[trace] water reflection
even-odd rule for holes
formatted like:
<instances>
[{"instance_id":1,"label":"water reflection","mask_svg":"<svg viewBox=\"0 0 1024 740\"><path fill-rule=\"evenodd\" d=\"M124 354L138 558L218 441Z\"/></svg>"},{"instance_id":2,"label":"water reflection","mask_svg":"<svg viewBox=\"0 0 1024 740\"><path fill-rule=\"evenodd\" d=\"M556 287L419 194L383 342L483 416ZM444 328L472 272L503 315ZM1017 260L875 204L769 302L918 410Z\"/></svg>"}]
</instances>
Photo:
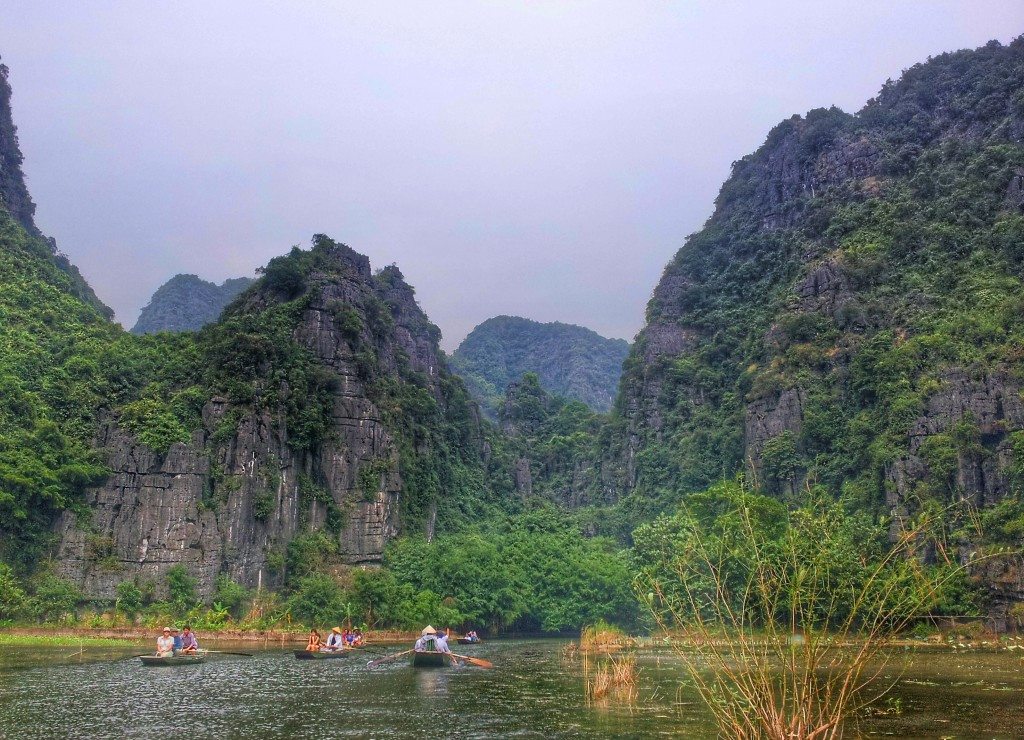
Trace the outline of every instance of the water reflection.
<instances>
[{"instance_id":1,"label":"water reflection","mask_svg":"<svg viewBox=\"0 0 1024 740\"><path fill-rule=\"evenodd\" d=\"M448 694L450 671L460 670L460 669L446 667L440 668L427 668L414 671L417 689L420 697L428 700L446 698Z\"/></svg>"},{"instance_id":2,"label":"water reflection","mask_svg":"<svg viewBox=\"0 0 1024 740\"><path fill-rule=\"evenodd\" d=\"M526 737L563 738L680 736L714 737L710 719L695 692L681 681L685 674L678 658L668 652L638 651L635 700L587 704L586 675L580 661L563 659L564 641L493 641L474 650L473 655L493 661L496 669L461 668L415 669L402 660L367 670L366 660L298 661L286 650L264 651L251 658L212 657L205 665L152 670L127 657L135 651L88 650L78 657L55 649L0 650L0 737L21 738L238 738L385 738L430 737L481 738ZM865 718L858 728L861 734L912 737L1016 737L1024 717L1019 696L1024 687L1019 658L1010 653L988 654L917 653L896 687L899 713Z\"/></svg>"}]
</instances>

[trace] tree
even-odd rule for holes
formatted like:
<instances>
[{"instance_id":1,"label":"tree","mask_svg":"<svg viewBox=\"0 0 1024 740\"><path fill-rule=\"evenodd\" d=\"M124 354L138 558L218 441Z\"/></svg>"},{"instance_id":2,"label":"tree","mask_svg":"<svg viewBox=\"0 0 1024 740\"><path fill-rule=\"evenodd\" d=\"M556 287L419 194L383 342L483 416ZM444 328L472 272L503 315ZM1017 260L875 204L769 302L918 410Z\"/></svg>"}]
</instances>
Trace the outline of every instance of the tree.
<instances>
[{"instance_id":1,"label":"tree","mask_svg":"<svg viewBox=\"0 0 1024 740\"><path fill-rule=\"evenodd\" d=\"M184 565L178 564L169 569L166 575L169 598L174 607L181 611L187 611L195 607L199 602L197 594L197 580L189 574Z\"/></svg>"},{"instance_id":2,"label":"tree","mask_svg":"<svg viewBox=\"0 0 1024 740\"><path fill-rule=\"evenodd\" d=\"M17 618L23 614L26 607L26 595L13 571L8 565L0 563L0 620Z\"/></svg>"},{"instance_id":3,"label":"tree","mask_svg":"<svg viewBox=\"0 0 1024 740\"><path fill-rule=\"evenodd\" d=\"M119 583L116 589L117 597L115 603L115 610L131 618L132 618L142 609L143 601L143 595L137 584L131 580L127 580Z\"/></svg>"}]
</instances>

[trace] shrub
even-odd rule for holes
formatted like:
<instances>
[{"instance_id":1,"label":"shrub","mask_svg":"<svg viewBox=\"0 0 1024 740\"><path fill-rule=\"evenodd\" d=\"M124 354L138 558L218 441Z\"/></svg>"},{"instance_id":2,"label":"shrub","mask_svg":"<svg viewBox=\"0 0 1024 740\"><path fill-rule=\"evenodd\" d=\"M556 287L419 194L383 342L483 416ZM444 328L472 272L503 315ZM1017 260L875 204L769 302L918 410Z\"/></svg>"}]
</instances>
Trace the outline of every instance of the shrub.
<instances>
[{"instance_id":1,"label":"shrub","mask_svg":"<svg viewBox=\"0 0 1024 740\"><path fill-rule=\"evenodd\" d=\"M116 589L116 593L115 610L131 618L141 611L143 604L143 595L141 590L134 581L130 580L120 582Z\"/></svg>"},{"instance_id":2,"label":"shrub","mask_svg":"<svg viewBox=\"0 0 1024 740\"><path fill-rule=\"evenodd\" d=\"M169 599L174 607L180 611L186 611L196 606L199 602L197 591L197 580L189 574L184 565L178 564L168 570L166 576Z\"/></svg>"}]
</instances>

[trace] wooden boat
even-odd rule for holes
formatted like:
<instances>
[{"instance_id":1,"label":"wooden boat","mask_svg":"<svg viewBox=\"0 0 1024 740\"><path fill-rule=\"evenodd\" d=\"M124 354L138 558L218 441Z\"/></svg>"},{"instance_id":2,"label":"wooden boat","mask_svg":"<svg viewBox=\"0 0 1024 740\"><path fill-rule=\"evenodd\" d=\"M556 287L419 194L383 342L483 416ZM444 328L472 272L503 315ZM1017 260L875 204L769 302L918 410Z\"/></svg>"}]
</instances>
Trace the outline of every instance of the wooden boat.
<instances>
[{"instance_id":1,"label":"wooden boat","mask_svg":"<svg viewBox=\"0 0 1024 740\"><path fill-rule=\"evenodd\" d=\"M469 645L478 644L482 642L479 638L473 639L466 637L457 637L457 643L461 645Z\"/></svg>"},{"instance_id":2,"label":"wooden boat","mask_svg":"<svg viewBox=\"0 0 1024 740\"><path fill-rule=\"evenodd\" d=\"M451 660L449 654L435 651L413 651L412 666L417 668L438 667L443 667L449 664Z\"/></svg>"},{"instance_id":3,"label":"wooden boat","mask_svg":"<svg viewBox=\"0 0 1024 740\"><path fill-rule=\"evenodd\" d=\"M294 651L295 658L301 660L315 660L343 658L348 656L349 650L347 649L332 651L316 651L298 650Z\"/></svg>"},{"instance_id":4,"label":"wooden boat","mask_svg":"<svg viewBox=\"0 0 1024 740\"><path fill-rule=\"evenodd\" d=\"M167 667L172 666L193 665L205 663L206 658L202 655L179 655L175 656L164 657L156 656L139 656L144 666L162 666Z\"/></svg>"}]
</instances>

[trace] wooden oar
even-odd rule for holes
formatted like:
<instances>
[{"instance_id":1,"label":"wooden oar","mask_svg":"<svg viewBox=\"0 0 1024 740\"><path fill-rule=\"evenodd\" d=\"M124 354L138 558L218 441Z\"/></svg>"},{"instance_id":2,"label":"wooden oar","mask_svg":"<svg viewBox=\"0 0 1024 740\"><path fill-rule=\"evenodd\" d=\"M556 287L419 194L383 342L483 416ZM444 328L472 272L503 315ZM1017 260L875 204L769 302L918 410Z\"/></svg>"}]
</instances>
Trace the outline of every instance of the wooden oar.
<instances>
[{"instance_id":1,"label":"wooden oar","mask_svg":"<svg viewBox=\"0 0 1024 740\"><path fill-rule=\"evenodd\" d=\"M250 653L241 652L223 651L203 649L199 649L197 652L203 653L235 655L238 656L250 657L254 657L254 654Z\"/></svg>"},{"instance_id":2,"label":"wooden oar","mask_svg":"<svg viewBox=\"0 0 1024 740\"><path fill-rule=\"evenodd\" d=\"M415 650L411 649L402 652L371 661L367 663L367 667L371 668L381 664L411 653Z\"/></svg>"},{"instance_id":3,"label":"wooden oar","mask_svg":"<svg viewBox=\"0 0 1024 740\"><path fill-rule=\"evenodd\" d=\"M451 653L454 657L462 659L474 665L484 668L492 668L495 666L491 662L483 659Z\"/></svg>"}]
</instances>

